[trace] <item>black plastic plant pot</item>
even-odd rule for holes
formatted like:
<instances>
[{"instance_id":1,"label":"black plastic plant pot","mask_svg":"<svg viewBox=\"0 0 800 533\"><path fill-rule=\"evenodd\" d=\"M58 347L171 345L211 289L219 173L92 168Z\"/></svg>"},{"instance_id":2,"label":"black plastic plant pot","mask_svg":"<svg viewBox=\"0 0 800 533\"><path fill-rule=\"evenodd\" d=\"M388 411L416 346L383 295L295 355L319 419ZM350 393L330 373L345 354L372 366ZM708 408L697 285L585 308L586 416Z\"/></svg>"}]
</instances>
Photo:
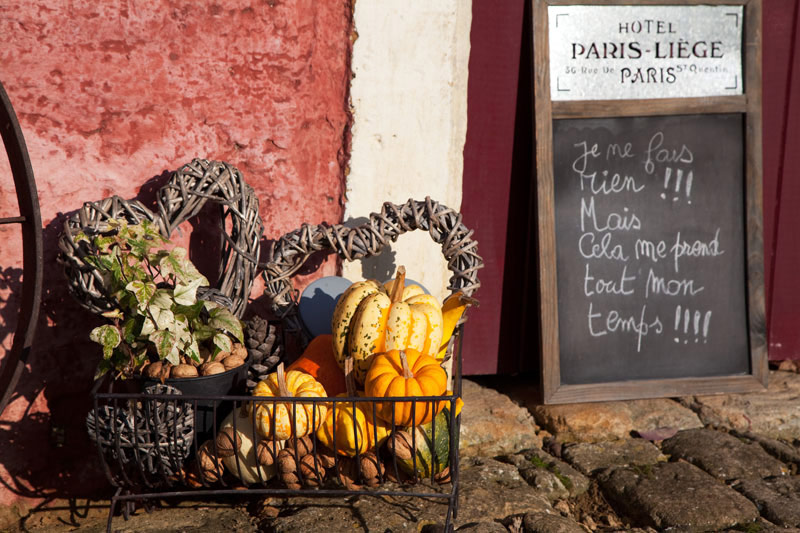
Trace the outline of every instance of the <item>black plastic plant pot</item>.
<instances>
[{"instance_id":1,"label":"black plastic plant pot","mask_svg":"<svg viewBox=\"0 0 800 533\"><path fill-rule=\"evenodd\" d=\"M188 378L168 378L164 380L164 384L174 387L187 396L203 396L209 398L196 400L195 419L195 438L201 443L213 436L215 418L214 413L216 403L216 421L217 425L229 414L232 403L213 398L229 395L238 395L245 394L247 374L250 362L249 355L244 364L230 370L218 374ZM161 382L157 379L149 378L143 378L143 387Z\"/></svg>"}]
</instances>

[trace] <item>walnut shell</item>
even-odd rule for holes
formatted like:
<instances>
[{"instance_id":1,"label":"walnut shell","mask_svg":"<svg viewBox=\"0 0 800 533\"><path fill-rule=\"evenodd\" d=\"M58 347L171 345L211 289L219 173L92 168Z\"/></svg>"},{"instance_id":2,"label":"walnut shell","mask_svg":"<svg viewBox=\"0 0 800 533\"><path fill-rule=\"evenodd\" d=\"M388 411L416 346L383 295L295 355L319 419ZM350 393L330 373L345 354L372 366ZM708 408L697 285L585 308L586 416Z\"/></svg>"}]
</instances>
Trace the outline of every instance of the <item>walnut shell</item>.
<instances>
[{"instance_id":1,"label":"walnut shell","mask_svg":"<svg viewBox=\"0 0 800 533\"><path fill-rule=\"evenodd\" d=\"M221 362L229 356L231 355L231 352L227 351L221 351L215 356L214 356L212 360L216 362Z\"/></svg>"},{"instance_id":2,"label":"walnut shell","mask_svg":"<svg viewBox=\"0 0 800 533\"><path fill-rule=\"evenodd\" d=\"M213 375L222 373L226 371L226 369L222 363L216 362L206 362L199 367L200 375L205 376Z\"/></svg>"},{"instance_id":3,"label":"walnut shell","mask_svg":"<svg viewBox=\"0 0 800 533\"><path fill-rule=\"evenodd\" d=\"M318 442L317 449L317 455L320 460L325 468L330 468L335 466L336 462L335 456L334 452L325 446Z\"/></svg>"},{"instance_id":4,"label":"walnut shell","mask_svg":"<svg viewBox=\"0 0 800 533\"><path fill-rule=\"evenodd\" d=\"M360 458L361 473L366 484L370 487L375 487L380 484L381 479L385 474L383 464L379 457L372 451L368 451L361 455Z\"/></svg>"},{"instance_id":5,"label":"walnut shell","mask_svg":"<svg viewBox=\"0 0 800 533\"><path fill-rule=\"evenodd\" d=\"M262 440L258 442L256 454L258 462L263 466L268 467L275 463L278 454L281 449L276 442L273 447L273 441L271 440Z\"/></svg>"},{"instance_id":6,"label":"walnut shell","mask_svg":"<svg viewBox=\"0 0 800 533\"><path fill-rule=\"evenodd\" d=\"M241 357L233 355L229 355L229 356L225 358L222 362L226 370L230 370L244 364L244 359Z\"/></svg>"},{"instance_id":7,"label":"walnut shell","mask_svg":"<svg viewBox=\"0 0 800 533\"><path fill-rule=\"evenodd\" d=\"M440 484L445 484L451 481L449 466L446 467L439 473L434 476L435 481Z\"/></svg>"},{"instance_id":8,"label":"walnut shell","mask_svg":"<svg viewBox=\"0 0 800 533\"><path fill-rule=\"evenodd\" d=\"M157 362L150 363L144 370L145 375L150 378L155 379L160 379L163 364L162 361L155 361Z\"/></svg>"},{"instance_id":9,"label":"walnut shell","mask_svg":"<svg viewBox=\"0 0 800 533\"><path fill-rule=\"evenodd\" d=\"M246 359L248 355L247 349L243 345L239 343L234 343L233 348L230 355L238 356L242 358L242 359Z\"/></svg>"},{"instance_id":10,"label":"walnut shell","mask_svg":"<svg viewBox=\"0 0 800 533\"><path fill-rule=\"evenodd\" d=\"M320 459L313 454L307 454L301 459L299 463L301 478L306 486L315 487L320 486L325 479L326 471Z\"/></svg>"},{"instance_id":11,"label":"walnut shell","mask_svg":"<svg viewBox=\"0 0 800 533\"><path fill-rule=\"evenodd\" d=\"M234 455L241 445L241 439L237 432L234 438L234 432L232 427L226 427L221 429L217 435L216 442L217 452L220 457L229 457Z\"/></svg>"},{"instance_id":12,"label":"walnut shell","mask_svg":"<svg viewBox=\"0 0 800 533\"><path fill-rule=\"evenodd\" d=\"M354 458L346 457L339 457L339 466L338 479L347 490L359 490L363 487L357 483L359 475L359 468Z\"/></svg>"},{"instance_id":13,"label":"walnut shell","mask_svg":"<svg viewBox=\"0 0 800 533\"><path fill-rule=\"evenodd\" d=\"M207 441L198 449L197 458L197 463L200 475L206 482L211 483L216 482L221 476L224 471L224 467L220 457L215 455L212 441Z\"/></svg>"},{"instance_id":14,"label":"walnut shell","mask_svg":"<svg viewBox=\"0 0 800 533\"><path fill-rule=\"evenodd\" d=\"M170 377L175 378L187 378L196 377L199 375L197 370L194 366L186 364L181 364L172 368L170 373Z\"/></svg>"},{"instance_id":15,"label":"walnut shell","mask_svg":"<svg viewBox=\"0 0 800 533\"><path fill-rule=\"evenodd\" d=\"M283 449L278 454L277 461L279 476L285 485L290 489L299 489L301 485L296 471L297 467L297 463L293 454L287 449Z\"/></svg>"}]
</instances>

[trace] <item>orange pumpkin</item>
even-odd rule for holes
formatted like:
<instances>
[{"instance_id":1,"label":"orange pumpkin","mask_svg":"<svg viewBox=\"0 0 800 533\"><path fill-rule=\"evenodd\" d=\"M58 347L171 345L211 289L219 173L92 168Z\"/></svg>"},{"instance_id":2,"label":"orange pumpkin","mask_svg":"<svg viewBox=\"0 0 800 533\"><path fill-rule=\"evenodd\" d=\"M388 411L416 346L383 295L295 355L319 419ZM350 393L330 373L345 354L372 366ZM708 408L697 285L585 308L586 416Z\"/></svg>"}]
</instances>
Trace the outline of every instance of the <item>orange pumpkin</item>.
<instances>
[{"instance_id":1,"label":"orange pumpkin","mask_svg":"<svg viewBox=\"0 0 800 533\"><path fill-rule=\"evenodd\" d=\"M393 350L374 356L366 378L365 387L366 396L375 397L441 396L447 391L447 374L441 367L439 361L433 357L423 354L413 349L404 350ZM405 426L425 424L446 406L446 401L406 401L402 402L376 402L378 417L391 425L393 416L396 425Z\"/></svg>"},{"instance_id":2,"label":"orange pumpkin","mask_svg":"<svg viewBox=\"0 0 800 533\"><path fill-rule=\"evenodd\" d=\"M297 370L305 372L312 376L322 385L329 396L336 396L346 391L345 376L334 355L333 338L332 334L324 334L316 337L310 342L301 356L288 367L287 371Z\"/></svg>"}]
</instances>

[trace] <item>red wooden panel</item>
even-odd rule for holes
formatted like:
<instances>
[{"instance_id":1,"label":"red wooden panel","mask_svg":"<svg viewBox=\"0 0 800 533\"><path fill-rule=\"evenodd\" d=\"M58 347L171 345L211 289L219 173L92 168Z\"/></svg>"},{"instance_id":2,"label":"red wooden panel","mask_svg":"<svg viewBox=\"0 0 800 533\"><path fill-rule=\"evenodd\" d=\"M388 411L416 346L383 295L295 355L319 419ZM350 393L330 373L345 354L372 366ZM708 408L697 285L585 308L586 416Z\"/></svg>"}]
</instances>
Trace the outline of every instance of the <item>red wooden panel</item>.
<instances>
[{"instance_id":1,"label":"red wooden panel","mask_svg":"<svg viewBox=\"0 0 800 533\"><path fill-rule=\"evenodd\" d=\"M506 239L517 89L524 2L496 2L492 0L473 0L468 92L468 127L464 152L464 166L462 211L466 225L474 230L486 266L478 273L482 287L476 294L481 307L469 310L469 319L465 334L463 370L465 374L491 374L497 372L506 248Z\"/></svg>"},{"instance_id":2,"label":"red wooden panel","mask_svg":"<svg viewBox=\"0 0 800 533\"><path fill-rule=\"evenodd\" d=\"M800 259L800 240L797 229L800 225L800 211L796 208L800 200L800 97L800 8L795 0L765 3L765 16L764 89L765 245L766 256L770 359L800 358ZM766 121L768 108L770 112L770 122Z\"/></svg>"}]
</instances>

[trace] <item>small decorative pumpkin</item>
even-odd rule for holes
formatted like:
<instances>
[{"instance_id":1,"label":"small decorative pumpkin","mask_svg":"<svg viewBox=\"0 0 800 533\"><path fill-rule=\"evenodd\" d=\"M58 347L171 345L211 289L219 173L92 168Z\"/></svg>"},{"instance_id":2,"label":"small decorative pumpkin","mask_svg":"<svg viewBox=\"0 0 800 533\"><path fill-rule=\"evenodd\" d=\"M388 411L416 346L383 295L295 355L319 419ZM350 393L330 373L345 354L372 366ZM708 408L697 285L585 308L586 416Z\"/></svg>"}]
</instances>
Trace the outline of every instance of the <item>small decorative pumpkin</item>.
<instances>
[{"instance_id":1,"label":"small decorative pumpkin","mask_svg":"<svg viewBox=\"0 0 800 533\"><path fill-rule=\"evenodd\" d=\"M299 439L315 431L324 420L328 409L324 402L280 402L262 401L256 402L256 424L259 434L268 439L286 440L292 437ZM253 392L253 396L295 398L327 397L324 387L310 375L297 369L284 373L283 364L278 365L277 372L271 374L257 385Z\"/></svg>"},{"instance_id":2,"label":"small decorative pumpkin","mask_svg":"<svg viewBox=\"0 0 800 533\"><path fill-rule=\"evenodd\" d=\"M332 334L324 334L316 337L309 343L301 356L287 367L287 371L298 370L306 372L322 384L328 396L335 396L346 391L345 375L337 363L334 353Z\"/></svg>"},{"instance_id":3,"label":"small decorative pumpkin","mask_svg":"<svg viewBox=\"0 0 800 533\"><path fill-rule=\"evenodd\" d=\"M450 442L450 408L449 404L435 417L435 421L412 428L395 431L387 442L386 449L394 456L399 467L406 474L414 477L415 467L415 461L413 456L416 455L416 476L424 478L441 473L449 466ZM463 402L460 398L456 400L456 416L460 413Z\"/></svg>"},{"instance_id":4,"label":"small decorative pumpkin","mask_svg":"<svg viewBox=\"0 0 800 533\"><path fill-rule=\"evenodd\" d=\"M389 435L391 428L379 419L376 423L373 419L372 410L373 404L365 402L336 402L335 421L333 408L329 409L325 422L319 428L316 434L319 442L340 454L352 457L360 455L380 445ZM353 376L353 360L351 356L346 362L347 381L348 389L347 393L339 395L341 397L348 396L352 397L356 394Z\"/></svg>"},{"instance_id":5,"label":"small decorative pumpkin","mask_svg":"<svg viewBox=\"0 0 800 533\"><path fill-rule=\"evenodd\" d=\"M228 454L226 448L218 451L227 470L246 484L252 484L271 479L277 472L277 466L259 466L256 455L256 440L253 429L253 420L243 409L235 409L232 413L227 416L220 426L220 436L224 432L233 435L234 416L235 417L236 435L234 442L232 443L235 453ZM285 442L277 440L276 445L278 449L283 448Z\"/></svg>"},{"instance_id":6,"label":"small decorative pumpkin","mask_svg":"<svg viewBox=\"0 0 800 533\"><path fill-rule=\"evenodd\" d=\"M423 354L413 349L393 350L374 357L366 379L365 394L371 397L387 397L439 396L446 392L447 386L447 374L441 367L439 361L433 357ZM446 401L405 401L403 402L376 402L378 417L391 425L393 416L395 425L406 426L425 424L446 406Z\"/></svg>"},{"instance_id":7,"label":"small decorative pumpkin","mask_svg":"<svg viewBox=\"0 0 800 533\"><path fill-rule=\"evenodd\" d=\"M405 286L405 267L397 268L397 277L391 284L391 293L387 294L386 289L374 281L359 282L348 288L337 303L332 322L334 350L337 361L342 369L347 356L355 358L355 377L357 382L363 384L372 359L375 354L390 350L411 348L428 355L435 356L440 352L443 336L443 320L441 307L435 297L424 293L423 289L417 285Z\"/></svg>"}]
</instances>

